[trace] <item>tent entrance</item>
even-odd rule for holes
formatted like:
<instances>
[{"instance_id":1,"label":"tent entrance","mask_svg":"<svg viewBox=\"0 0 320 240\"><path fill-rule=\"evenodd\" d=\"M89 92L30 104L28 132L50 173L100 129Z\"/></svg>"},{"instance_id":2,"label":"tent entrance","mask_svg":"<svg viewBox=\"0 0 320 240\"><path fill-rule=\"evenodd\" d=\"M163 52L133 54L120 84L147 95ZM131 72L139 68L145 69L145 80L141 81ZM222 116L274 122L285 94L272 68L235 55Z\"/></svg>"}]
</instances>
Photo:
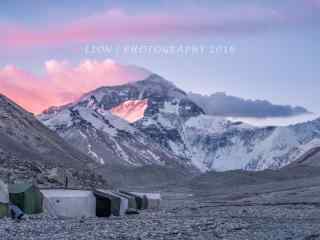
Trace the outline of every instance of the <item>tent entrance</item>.
<instances>
[{"instance_id":1,"label":"tent entrance","mask_svg":"<svg viewBox=\"0 0 320 240\"><path fill-rule=\"evenodd\" d=\"M111 213L111 200L107 198L96 195L96 216L99 217L110 217Z\"/></svg>"},{"instance_id":2,"label":"tent entrance","mask_svg":"<svg viewBox=\"0 0 320 240\"><path fill-rule=\"evenodd\" d=\"M19 207L24 213L29 214L37 214L42 212L42 196L39 189L31 184L29 183L20 183L18 184L13 184L9 185L9 193L10 201L15 205Z\"/></svg>"}]
</instances>

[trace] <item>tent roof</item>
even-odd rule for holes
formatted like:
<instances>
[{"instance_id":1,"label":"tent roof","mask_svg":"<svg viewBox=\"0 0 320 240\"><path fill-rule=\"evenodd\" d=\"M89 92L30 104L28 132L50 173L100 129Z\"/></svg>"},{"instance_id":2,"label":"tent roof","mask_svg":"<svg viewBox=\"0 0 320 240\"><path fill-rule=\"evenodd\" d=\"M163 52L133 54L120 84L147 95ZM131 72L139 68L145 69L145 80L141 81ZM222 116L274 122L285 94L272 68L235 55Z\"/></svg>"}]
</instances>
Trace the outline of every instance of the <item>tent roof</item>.
<instances>
[{"instance_id":1,"label":"tent roof","mask_svg":"<svg viewBox=\"0 0 320 240\"><path fill-rule=\"evenodd\" d=\"M123 200L127 200L127 198L123 195L120 193L116 192L112 192L113 194Z\"/></svg>"},{"instance_id":2,"label":"tent roof","mask_svg":"<svg viewBox=\"0 0 320 240\"><path fill-rule=\"evenodd\" d=\"M135 196L133 195L132 195L125 193L121 192L117 192L115 193L122 197L128 199L130 199L135 200Z\"/></svg>"},{"instance_id":3,"label":"tent roof","mask_svg":"<svg viewBox=\"0 0 320 240\"><path fill-rule=\"evenodd\" d=\"M159 193L145 193L135 192L131 192L134 194L142 197L145 196L150 199L161 199L161 194Z\"/></svg>"},{"instance_id":4,"label":"tent roof","mask_svg":"<svg viewBox=\"0 0 320 240\"><path fill-rule=\"evenodd\" d=\"M10 184L9 187L9 193L20 193L25 192L29 189L32 188L33 185L30 183L19 183L15 184Z\"/></svg>"},{"instance_id":5,"label":"tent roof","mask_svg":"<svg viewBox=\"0 0 320 240\"><path fill-rule=\"evenodd\" d=\"M120 199L124 199L122 197L111 191L107 190L100 189L96 189L94 192L94 194L99 195L97 196L107 197L111 197Z\"/></svg>"},{"instance_id":6,"label":"tent roof","mask_svg":"<svg viewBox=\"0 0 320 240\"><path fill-rule=\"evenodd\" d=\"M41 192L44 196L49 197L61 197L65 198L70 197L85 197L92 196L92 192L91 191L83 190L76 190L58 189L53 189L51 190L41 190Z\"/></svg>"},{"instance_id":7,"label":"tent roof","mask_svg":"<svg viewBox=\"0 0 320 240\"><path fill-rule=\"evenodd\" d=\"M120 193L131 196L136 198L143 199L143 195L136 194L132 192L129 192L120 190Z\"/></svg>"},{"instance_id":8,"label":"tent roof","mask_svg":"<svg viewBox=\"0 0 320 240\"><path fill-rule=\"evenodd\" d=\"M116 192L116 194L127 199L134 199L136 198L132 195L131 195L124 193L120 192Z\"/></svg>"}]
</instances>

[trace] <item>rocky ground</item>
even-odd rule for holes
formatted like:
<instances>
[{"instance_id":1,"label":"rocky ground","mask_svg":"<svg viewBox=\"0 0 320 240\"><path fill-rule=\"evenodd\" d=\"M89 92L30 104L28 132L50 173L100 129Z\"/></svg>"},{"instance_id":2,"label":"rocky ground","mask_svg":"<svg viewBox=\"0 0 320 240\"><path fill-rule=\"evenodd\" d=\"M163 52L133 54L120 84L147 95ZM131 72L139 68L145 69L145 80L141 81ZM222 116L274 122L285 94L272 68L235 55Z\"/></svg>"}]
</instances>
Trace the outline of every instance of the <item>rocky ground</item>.
<instances>
[{"instance_id":1,"label":"rocky ground","mask_svg":"<svg viewBox=\"0 0 320 240\"><path fill-rule=\"evenodd\" d=\"M21 222L17 222L10 219L0 219L0 240L80 240L131 239L135 240L142 239L161 239L165 240L176 239L186 240L191 239L203 240L226 239L244 240L251 239L263 240L276 239L282 240L295 239L307 240L320 239L320 168L304 166L295 166L276 171L253 172L235 171L222 173L212 172L187 180L183 183L178 183L149 188L145 186L136 187L136 191L160 191L163 199L160 210L149 210L141 211L139 215L105 218L75 219L62 219L46 216L45 214L28 216Z\"/></svg>"},{"instance_id":2,"label":"rocky ground","mask_svg":"<svg viewBox=\"0 0 320 240\"><path fill-rule=\"evenodd\" d=\"M235 200L231 200L230 196L218 198L204 195L200 198L191 192L178 194L168 193L163 194L163 199L161 210L157 211L146 210L137 215L120 217L79 219L60 219L43 215L28 216L25 220L18 222L8 219L0 219L0 240L23 240L38 239L48 240L75 239L79 240L122 239L179 239L183 240L190 239L260 239L320 239L320 203L315 202L315 200L305 201L285 201L284 196L295 196L296 190L285 190L274 193L266 193ZM298 192L308 196L320 192L318 187L308 187Z\"/></svg>"}]
</instances>

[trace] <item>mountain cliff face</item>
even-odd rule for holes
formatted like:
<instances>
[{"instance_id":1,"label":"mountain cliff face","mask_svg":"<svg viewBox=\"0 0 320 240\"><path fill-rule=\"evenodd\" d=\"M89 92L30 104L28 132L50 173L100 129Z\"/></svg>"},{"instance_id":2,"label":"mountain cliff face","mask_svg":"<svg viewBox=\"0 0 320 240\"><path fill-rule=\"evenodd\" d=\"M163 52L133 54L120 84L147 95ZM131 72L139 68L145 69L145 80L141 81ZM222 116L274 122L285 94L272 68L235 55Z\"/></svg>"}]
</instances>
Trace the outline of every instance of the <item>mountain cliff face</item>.
<instances>
[{"instance_id":1,"label":"mountain cliff face","mask_svg":"<svg viewBox=\"0 0 320 240\"><path fill-rule=\"evenodd\" d=\"M77 102L58 108L50 109L38 117L43 123L101 164L109 163L130 166L142 166L150 164L194 167L201 171L215 170L222 171L235 169L258 170L269 168L276 169L285 166L300 157L304 152L320 143L320 120L286 127L269 127L259 128L238 122L230 122L224 118L206 115L201 107L194 103L184 91L157 75L152 75L145 80L120 86L100 88L85 95ZM115 155L114 159L109 157Z\"/></svg>"},{"instance_id":2,"label":"mountain cliff face","mask_svg":"<svg viewBox=\"0 0 320 240\"><path fill-rule=\"evenodd\" d=\"M26 111L4 96L0 94L0 161L1 165L0 172L0 177L6 179L11 176L12 180L16 180L37 178L40 182L48 180L49 175L54 175L59 178L59 173L63 175L70 175L70 179L76 180L79 184L88 185L99 181L98 177L94 175L92 169L95 167L92 160L89 157L67 143L55 133L47 128L30 113ZM63 180L59 183L63 185L64 179L52 179L57 182Z\"/></svg>"}]
</instances>

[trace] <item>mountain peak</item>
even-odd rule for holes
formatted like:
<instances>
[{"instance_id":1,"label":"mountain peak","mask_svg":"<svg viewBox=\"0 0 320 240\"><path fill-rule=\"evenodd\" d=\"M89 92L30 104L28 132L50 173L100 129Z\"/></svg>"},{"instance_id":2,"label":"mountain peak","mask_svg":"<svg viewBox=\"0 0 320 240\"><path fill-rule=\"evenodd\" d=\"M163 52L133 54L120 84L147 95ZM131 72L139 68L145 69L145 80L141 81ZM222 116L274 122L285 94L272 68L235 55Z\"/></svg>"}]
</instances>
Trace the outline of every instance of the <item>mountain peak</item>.
<instances>
[{"instance_id":1,"label":"mountain peak","mask_svg":"<svg viewBox=\"0 0 320 240\"><path fill-rule=\"evenodd\" d=\"M171 82L165 79L159 75L154 73L145 79L140 81L134 82L132 84L138 83L139 84L156 84L165 86L175 88L177 87Z\"/></svg>"},{"instance_id":2,"label":"mountain peak","mask_svg":"<svg viewBox=\"0 0 320 240\"><path fill-rule=\"evenodd\" d=\"M172 101L176 102L181 100L185 106L192 102L188 101L188 97L186 93L182 90L178 88L172 83L167 80L156 74L151 74L150 76L143 80L116 86L101 87L93 91L86 94L77 102L73 103L73 105L78 104L85 105L90 103L93 96L96 101L96 105L104 110L110 110L117 107L126 102L129 103L133 101L142 100L147 100L147 105L146 114L152 115L160 110L158 109L164 107L164 102ZM198 107L194 106L192 109L196 109L196 112L204 112ZM121 108L118 109L124 109L122 106Z\"/></svg>"}]
</instances>

